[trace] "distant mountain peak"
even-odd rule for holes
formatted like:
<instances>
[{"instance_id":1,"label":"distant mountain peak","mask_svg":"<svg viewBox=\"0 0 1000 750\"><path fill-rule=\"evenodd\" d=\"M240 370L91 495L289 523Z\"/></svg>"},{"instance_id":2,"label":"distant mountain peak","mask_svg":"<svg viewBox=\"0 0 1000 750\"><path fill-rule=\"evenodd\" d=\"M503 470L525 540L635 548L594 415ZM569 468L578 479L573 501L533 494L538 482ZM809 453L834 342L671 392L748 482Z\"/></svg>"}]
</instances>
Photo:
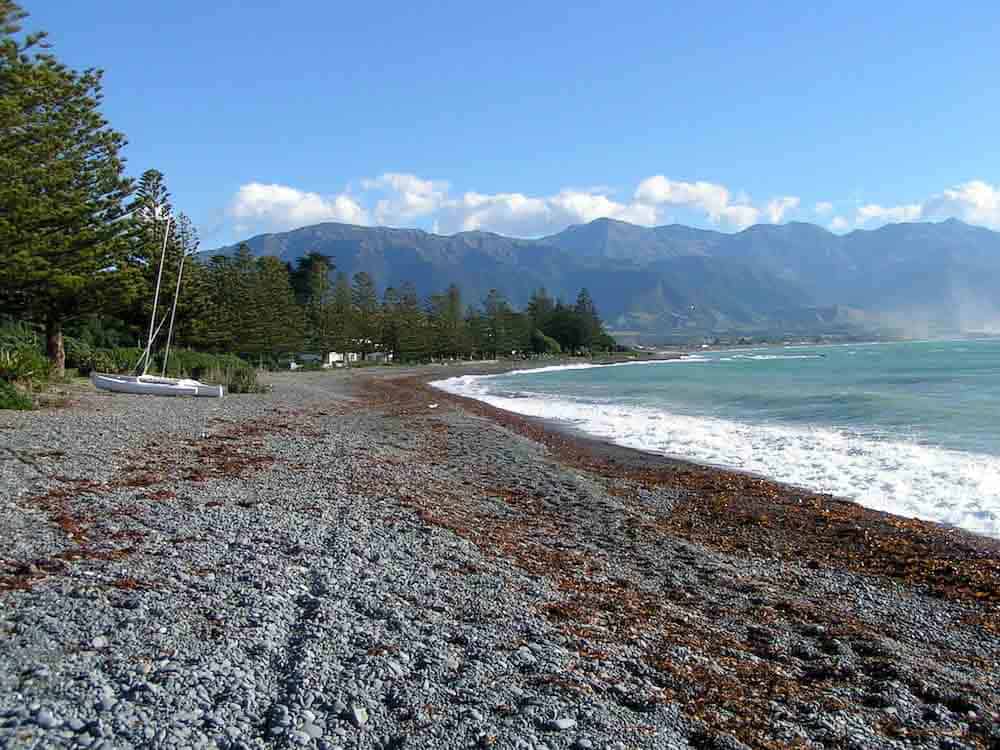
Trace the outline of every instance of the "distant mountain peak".
<instances>
[{"instance_id":1,"label":"distant mountain peak","mask_svg":"<svg viewBox=\"0 0 1000 750\"><path fill-rule=\"evenodd\" d=\"M466 303L476 304L494 287L517 305L523 305L535 288L545 286L553 296L572 301L581 287L588 287L602 315L628 329L674 332L678 326L706 330L781 330L782 321L803 321L810 317L787 312L806 307L840 305L876 313L920 310L920 316L953 321L970 312L1000 319L1000 288L1000 233L957 220L896 224L838 235L811 223L760 224L732 233L675 224L647 227L605 217L538 239L516 239L480 229L441 236L418 229L361 226L330 222L285 232L258 235L246 241L255 255L272 255L292 263L310 251L330 255L338 271L352 276L360 270L371 274L380 289L411 281L422 295L441 291L454 282L460 286ZM689 315L691 304L700 311L696 321ZM235 245L214 253L233 253Z\"/></svg>"}]
</instances>

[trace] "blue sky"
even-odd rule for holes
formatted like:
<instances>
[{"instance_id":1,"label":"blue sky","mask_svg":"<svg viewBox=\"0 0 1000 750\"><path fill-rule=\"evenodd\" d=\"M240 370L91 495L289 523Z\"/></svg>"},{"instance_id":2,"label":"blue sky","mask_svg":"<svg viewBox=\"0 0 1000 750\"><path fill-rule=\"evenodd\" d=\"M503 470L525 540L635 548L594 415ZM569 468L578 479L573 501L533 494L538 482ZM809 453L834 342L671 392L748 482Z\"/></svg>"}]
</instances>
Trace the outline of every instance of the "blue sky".
<instances>
[{"instance_id":1,"label":"blue sky","mask_svg":"<svg viewBox=\"0 0 1000 750\"><path fill-rule=\"evenodd\" d=\"M165 173L177 207L192 216L208 248L256 233L329 220L417 227L446 232L475 228L535 237L605 215L645 224L682 223L733 231L756 222L811 221L841 231L899 220L958 218L1000 229L1000 3L831 3L821 10L800 2L728 3L459 3L182 0L160 3L23 0L30 29L46 29L58 56L72 66L105 69L105 113L127 137L130 173L154 167Z\"/></svg>"}]
</instances>

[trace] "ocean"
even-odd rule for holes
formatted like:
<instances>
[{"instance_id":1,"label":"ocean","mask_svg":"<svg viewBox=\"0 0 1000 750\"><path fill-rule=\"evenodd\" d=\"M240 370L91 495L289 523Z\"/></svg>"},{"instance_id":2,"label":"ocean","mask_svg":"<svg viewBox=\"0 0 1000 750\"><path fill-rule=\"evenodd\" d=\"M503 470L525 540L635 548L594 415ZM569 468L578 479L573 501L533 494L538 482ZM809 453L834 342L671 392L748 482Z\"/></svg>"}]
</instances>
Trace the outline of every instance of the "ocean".
<instances>
[{"instance_id":1,"label":"ocean","mask_svg":"<svg viewBox=\"0 0 1000 750\"><path fill-rule=\"evenodd\" d=\"M1000 538L1000 339L978 340L905 342L820 346L788 346L705 352L670 361L603 366L585 365L535 369L492 376L464 376L435 382L436 386L516 413L560 421L592 436L642 451L755 473L798 486L851 499L870 508L951 525Z\"/></svg>"}]
</instances>

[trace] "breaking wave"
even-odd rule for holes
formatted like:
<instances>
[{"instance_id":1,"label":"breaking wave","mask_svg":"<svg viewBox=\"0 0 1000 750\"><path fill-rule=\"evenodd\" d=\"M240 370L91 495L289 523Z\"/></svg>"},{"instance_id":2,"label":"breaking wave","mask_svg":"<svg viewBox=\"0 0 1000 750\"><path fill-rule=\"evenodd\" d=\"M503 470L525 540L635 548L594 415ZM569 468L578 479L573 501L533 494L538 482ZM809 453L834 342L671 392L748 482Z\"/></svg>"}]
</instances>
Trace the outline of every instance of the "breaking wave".
<instances>
[{"instance_id":1,"label":"breaking wave","mask_svg":"<svg viewBox=\"0 0 1000 750\"><path fill-rule=\"evenodd\" d=\"M625 447L758 474L807 489L851 499L869 508L946 524L1000 538L1000 457L913 443L890 436L875 436L844 428L770 424L750 424L723 418L682 415L651 407L558 398L523 390L500 390L491 383L491 376L461 376L432 384L444 391L473 398L515 413L558 421L590 435Z\"/></svg>"}]
</instances>

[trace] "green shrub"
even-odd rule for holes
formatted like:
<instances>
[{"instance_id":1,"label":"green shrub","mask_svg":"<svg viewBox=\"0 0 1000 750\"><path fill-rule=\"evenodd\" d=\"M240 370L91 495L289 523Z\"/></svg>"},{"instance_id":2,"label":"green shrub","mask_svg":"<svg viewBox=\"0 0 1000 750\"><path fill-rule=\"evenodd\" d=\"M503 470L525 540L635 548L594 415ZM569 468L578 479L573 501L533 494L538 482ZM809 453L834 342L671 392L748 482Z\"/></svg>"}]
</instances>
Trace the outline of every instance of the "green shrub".
<instances>
[{"instance_id":1,"label":"green shrub","mask_svg":"<svg viewBox=\"0 0 1000 750\"><path fill-rule=\"evenodd\" d=\"M189 377L208 383L223 385L228 393L255 393L264 390L257 380L257 370L248 362L233 354L225 354L217 355L183 349L172 350L169 356L167 375L173 377ZM157 374L162 371L162 354L154 358L154 365L149 369Z\"/></svg>"},{"instance_id":2,"label":"green shrub","mask_svg":"<svg viewBox=\"0 0 1000 750\"><path fill-rule=\"evenodd\" d=\"M29 349L42 350L41 340L35 329L26 323L8 320L0 323L0 350Z\"/></svg>"},{"instance_id":3,"label":"green shrub","mask_svg":"<svg viewBox=\"0 0 1000 750\"><path fill-rule=\"evenodd\" d=\"M167 374L176 377L190 377L196 379L201 379L208 372L219 365L219 357L211 354L179 349L170 353L169 357ZM162 367L162 354L156 358L156 367L158 372Z\"/></svg>"},{"instance_id":4,"label":"green shrub","mask_svg":"<svg viewBox=\"0 0 1000 750\"><path fill-rule=\"evenodd\" d=\"M265 389L257 382L257 371L251 366L244 364L240 366L222 366L214 368L206 373L204 379L210 383L218 383L224 385L227 392L235 394L244 393L259 393Z\"/></svg>"},{"instance_id":5,"label":"green shrub","mask_svg":"<svg viewBox=\"0 0 1000 750\"><path fill-rule=\"evenodd\" d=\"M117 373L119 370L113 351L108 349L92 349L89 353L79 356L75 359L74 363L79 375L86 376L93 372L108 373ZM69 359L67 363L69 366Z\"/></svg>"},{"instance_id":6,"label":"green shrub","mask_svg":"<svg viewBox=\"0 0 1000 750\"><path fill-rule=\"evenodd\" d=\"M80 374L87 375L90 371L89 364L93 354L94 349L86 342L74 337L64 336L65 362L66 368L74 368L78 370Z\"/></svg>"},{"instance_id":7,"label":"green shrub","mask_svg":"<svg viewBox=\"0 0 1000 750\"><path fill-rule=\"evenodd\" d=\"M114 371L123 374L130 374L137 370L139 362L144 350L137 347L118 347L110 351L114 364Z\"/></svg>"},{"instance_id":8,"label":"green shrub","mask_svg":"<svg viewBox=\"0 0 1000 750\"><path fill-rule=\"evenodd\" d=\"M0 379L10 382L26 382L47 380L50 374L51 366L44 354L34 348L21 347L23 348L5 349L0 350Z\"/></svg>"},{"instance_id":9,"label":"green shrub","mask_svg":"<svg viewBox=\"0 0 1000 750\"><path fill-rule=\"evenodd\" d=\"M34 404L31 398L6 380L0 379L0 410L30 410L34 408Z\"/></svg>"}]
</instances>

